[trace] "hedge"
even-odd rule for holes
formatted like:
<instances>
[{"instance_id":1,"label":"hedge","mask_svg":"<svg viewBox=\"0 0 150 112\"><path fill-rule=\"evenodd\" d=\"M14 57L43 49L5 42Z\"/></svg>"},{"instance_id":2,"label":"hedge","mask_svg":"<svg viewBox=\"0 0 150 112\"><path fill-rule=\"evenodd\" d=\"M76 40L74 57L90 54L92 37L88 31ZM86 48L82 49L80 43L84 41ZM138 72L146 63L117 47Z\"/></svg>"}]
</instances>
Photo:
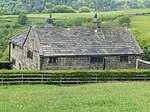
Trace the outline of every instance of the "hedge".
<instances>
[{"instance_id":1,"label":"hedge","mask_svg":"<svg viewBox=\"0 0 150 112\"><path fill-rule=\"evenodd\" d=\"M82 77L95 76L95 75L103 77L132 77L145 76L150 77L150 70L136 70L132 69L134 70L56 70L58 71L54 70L51 71L47 70L43 71L39 70L0 70L0 74L29 74L27 75L32 74L39 74L52 75L61 76L59 75L65 76L69 76Z\"/></svg>"},{"instance_id":2,"label":"hedge","mask_svg":"<svg viewBox=\"0 0 150 112\"><path fill-rule=\"evenodd\" d=\"M0 62L0 69L11 69L11 62Z\"/></svg>"}]
</instances>

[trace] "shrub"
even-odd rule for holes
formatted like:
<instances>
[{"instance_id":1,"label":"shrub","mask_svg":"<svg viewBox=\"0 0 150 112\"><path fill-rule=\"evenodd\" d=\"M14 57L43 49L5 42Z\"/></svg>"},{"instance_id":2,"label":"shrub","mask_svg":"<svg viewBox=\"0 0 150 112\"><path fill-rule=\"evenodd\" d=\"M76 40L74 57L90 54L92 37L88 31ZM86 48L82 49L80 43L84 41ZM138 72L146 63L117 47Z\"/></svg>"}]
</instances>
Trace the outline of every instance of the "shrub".
<instances>
[{"instance_id":1,"label":"shrub","mask_svg":"<svg viewBox=\"0 0 150 112\"><path fill-rule=\"evenodd\" d=\"M0 69L11 69L11 62L0 62Z\"/></svg>"},{"instance_id":2,"label":"shrub","mask_svg":"<svg viewBox=\"0 0 150 112\"><path fill-rule=\"evenodd\" d=\"M93 76L98 75L96 76L111 77L109 76L114 77L122 77L120 76L126 77L130 77L134 76L132 77L139 76L150 76L150 70L136 70L132 69L134 70L56 70L58 71L54 70L0 70L0 74L48 74L59 76L59 75L68 76L80 76L84 77L89 76Z\"/></svg>"}]
</instances>

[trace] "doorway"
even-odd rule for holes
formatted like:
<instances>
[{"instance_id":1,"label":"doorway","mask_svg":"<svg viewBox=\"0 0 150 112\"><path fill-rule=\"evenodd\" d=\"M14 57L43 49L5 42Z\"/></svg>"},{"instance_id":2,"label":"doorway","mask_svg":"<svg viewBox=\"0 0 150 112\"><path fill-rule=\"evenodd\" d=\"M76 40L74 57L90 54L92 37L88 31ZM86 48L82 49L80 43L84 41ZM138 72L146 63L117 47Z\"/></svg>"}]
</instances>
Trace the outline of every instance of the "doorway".
<instances>
[{"instance_id":1,"label":"doorway","mask_svg":"<svg viewBox=\"0 0 150 112\"><path fill-rule=\"evenodd\" d=\"M23 69L21 68L21 64L19 62L19 70Z\"/></svg>"}]
</instances>

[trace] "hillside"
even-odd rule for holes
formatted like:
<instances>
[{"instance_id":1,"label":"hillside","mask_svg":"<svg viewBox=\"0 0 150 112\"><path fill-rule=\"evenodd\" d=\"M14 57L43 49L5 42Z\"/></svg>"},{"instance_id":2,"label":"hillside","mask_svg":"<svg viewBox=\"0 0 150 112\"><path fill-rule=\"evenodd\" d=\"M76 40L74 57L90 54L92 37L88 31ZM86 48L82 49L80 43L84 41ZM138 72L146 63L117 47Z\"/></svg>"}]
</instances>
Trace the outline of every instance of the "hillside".
<instances>
[{"instance_id":1,"label":"hillside","mask_svg":"<svg viewBox=\"0 0 150 112\"><path fill-rule=\"evenodd\" d=\"M40 13L45 12L45 11L58 5L63 5L70 6L74 9L77 10L81 7L83 6L87 6L88 7L96 10L97 11L105 11L120 10L133 9L146 8L150 8L150 0L8 0L0 0L0 14L17 14L21 12L30 13Z\"/></svg>"}]
</instances>

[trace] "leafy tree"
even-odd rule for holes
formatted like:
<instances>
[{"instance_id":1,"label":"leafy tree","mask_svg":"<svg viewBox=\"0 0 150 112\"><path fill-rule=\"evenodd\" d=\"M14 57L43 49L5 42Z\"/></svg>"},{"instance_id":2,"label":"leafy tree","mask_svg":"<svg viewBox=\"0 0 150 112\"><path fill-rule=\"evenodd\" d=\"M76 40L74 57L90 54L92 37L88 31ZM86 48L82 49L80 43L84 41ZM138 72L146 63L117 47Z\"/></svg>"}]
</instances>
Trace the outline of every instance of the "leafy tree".
<instances>
[{"instance_id":1,"label":"leafy tree","mask_svg":"<svg viewBox=\"0 0 150 112\"><path fill-rule=\"evenodd\" d=\"M129 15L125 15L121 17L120 17L118 21L121 26L125 27L126 26L130 26L130 16Z\"/></svg>"},{"instance_id":2,"label":"leafy tree","mask_svg":"<svg viewBox=\"0 0 150 112\"><path fill-rule=\"evenodd\" d=\"M144 52L143 59L145 60L150 61L150 48L146 47L145 47L143 51Z\"/></svg>"},{"instance_id":3,"label":"leafy tree","mask_svg":"<svg viewBox=\"0 0 150 112\"><path fill-rule=\"evenodd\" d=\"M143 2L145 3L143 3L146 8L150 8L150 1L146 0Z\"/></svg>"},{"instance_id":4,"label":"leafy tree","mask_svg":"<svg viewBox=\"0 0 150 112\"><path fill-rule=\"evenodd\" d=\"M142 49L143 49L143 59L149 61L150 61L150 34L148 33L149 34L144 34L141 30L137 29L133 28L135 29L132 29L132 34L133 32L134 36Z\"/></svg>"},{"instance_id":5,"label":"leafy tree","mask_svg":"<svg viewBox=\"0 0 150 112\"><path fill-rule=\"evenodd\" d=\"M26 15L22 13L20 15L19 13L18 19L18 23L22 25L26 24L28 19Z\"/></svg>"}]
</instances>

